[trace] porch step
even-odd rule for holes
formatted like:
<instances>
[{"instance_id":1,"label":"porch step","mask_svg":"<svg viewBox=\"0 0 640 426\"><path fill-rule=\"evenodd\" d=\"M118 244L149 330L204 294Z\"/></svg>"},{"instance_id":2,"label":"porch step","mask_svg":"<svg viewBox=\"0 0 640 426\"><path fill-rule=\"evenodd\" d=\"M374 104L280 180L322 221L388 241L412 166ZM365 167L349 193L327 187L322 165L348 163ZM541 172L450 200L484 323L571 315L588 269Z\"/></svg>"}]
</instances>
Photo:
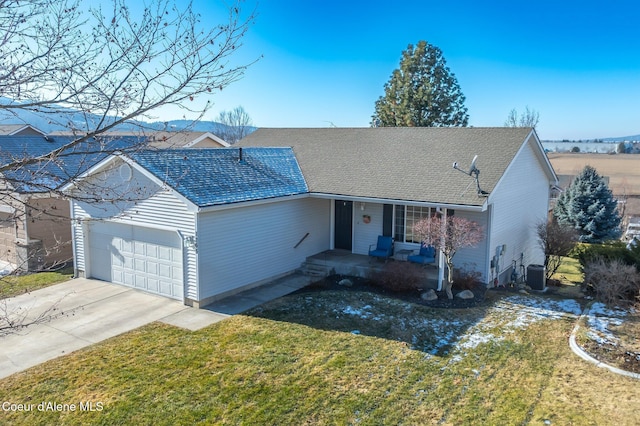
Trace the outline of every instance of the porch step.
<instances>
[{"instance_id":1,"label":"porch step","mask_svg":"<svg viewBox=\"0 0 640 426\"><path fill-rule=\"evenodd\" d=\"M298 270L301 273L306 276L317 277L326 277L332 274L332 269L334 269L329 266L316 263L312 261L304 261Z\"/></svg>"}]
</instances>

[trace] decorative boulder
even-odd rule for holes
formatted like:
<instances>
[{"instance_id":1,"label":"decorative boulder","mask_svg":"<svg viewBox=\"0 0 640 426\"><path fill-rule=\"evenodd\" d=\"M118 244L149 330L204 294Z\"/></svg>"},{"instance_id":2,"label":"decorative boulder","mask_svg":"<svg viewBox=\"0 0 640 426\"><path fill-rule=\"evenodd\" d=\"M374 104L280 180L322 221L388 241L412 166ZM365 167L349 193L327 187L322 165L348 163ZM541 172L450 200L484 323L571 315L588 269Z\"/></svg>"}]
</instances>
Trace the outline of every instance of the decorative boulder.
<instances>
[{"instance_id":1,"label":"decorative boulder","mask_svg":"<svg viewBox=\"0 0 640 426\"><path fill-rule=\"evenodd\" d=\"M464 290L463 292L457 293L455 297L462 299L473 299L474 297L474 293L469 290Z\"/></svg>"},{"instance_id":2,"label":"decorative boulder","mask_svg":"<svg viewBox=\"0 0 640 426\"><path fill-rule=\"evenodd\" d=\"M438 300L438 297L436 293L433 289L432 289L429 290L421 294L421 298L426 301Z\"/></svg>"},{"instance_id":3,"label":"decorative boulder","mask_svg":"<svg viewBox=\"0 0 640 426\"><path fill-rule=\"evenodd\" d=\"M353 286L353 282L350 280L345 278L345 279L340 280L338 283L338 285L342 286L349 287Z\"/></svg>"}]
</instances>

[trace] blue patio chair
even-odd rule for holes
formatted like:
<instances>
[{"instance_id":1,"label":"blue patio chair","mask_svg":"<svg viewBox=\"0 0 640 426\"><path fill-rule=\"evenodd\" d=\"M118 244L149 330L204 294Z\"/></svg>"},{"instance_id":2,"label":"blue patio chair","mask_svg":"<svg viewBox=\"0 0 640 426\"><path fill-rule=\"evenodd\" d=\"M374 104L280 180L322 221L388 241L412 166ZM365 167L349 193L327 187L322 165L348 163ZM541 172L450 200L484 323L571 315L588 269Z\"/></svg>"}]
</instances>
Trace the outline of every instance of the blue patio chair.
<instances>
[{"instance_id":1,"label":"blue patio chair","mask_svg":"<svg viewBox=\"0 0 640 426\"><path fill-rule=\"evenodd\" d=\"M370 245L368 253L370 257L375 258L384 258L386 262L393 254L393 246L394 248L393 238L389 236L378 236L377 244Z\"/></svg>"},{"instance_id":2,"label":"blue patio chair","mask_svg":"<svg viewBox=\"0 0 640 426\"><path fill-rule=\"evenodd\" d=\"M435 263L435 248L430 245L421 244L421 246L418 254L410 255L407 258L408 261L414 263L425 265L428 264Z\"/></svg>"}]
</instances>

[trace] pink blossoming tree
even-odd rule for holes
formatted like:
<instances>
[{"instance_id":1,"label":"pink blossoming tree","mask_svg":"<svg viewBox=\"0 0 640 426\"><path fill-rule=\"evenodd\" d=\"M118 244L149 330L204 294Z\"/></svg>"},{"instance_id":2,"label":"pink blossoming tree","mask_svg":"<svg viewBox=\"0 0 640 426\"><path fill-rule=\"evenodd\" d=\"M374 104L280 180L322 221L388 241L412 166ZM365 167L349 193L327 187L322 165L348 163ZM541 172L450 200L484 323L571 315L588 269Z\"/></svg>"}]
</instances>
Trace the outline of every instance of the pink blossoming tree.
<instances>
[{"instance_id":1,"label":"pink blossoming tree","mask_svg":"<svg viewBox=\"0 0 640 426\"><path fill-rule=\"evenodd\" d=\"M444 288L449 299L453 298L452 290L453 280L453 268L454 270L453 258L457 251L462 248L475 246L483 239L484 235L482 226L475 222L467 219L453 216L442 217L434 216L420 220L414 225L413 230L414 234L418 236L424 244L431 245L443 253L447 267L448 273Z\"/></svg>"}]
</instances>

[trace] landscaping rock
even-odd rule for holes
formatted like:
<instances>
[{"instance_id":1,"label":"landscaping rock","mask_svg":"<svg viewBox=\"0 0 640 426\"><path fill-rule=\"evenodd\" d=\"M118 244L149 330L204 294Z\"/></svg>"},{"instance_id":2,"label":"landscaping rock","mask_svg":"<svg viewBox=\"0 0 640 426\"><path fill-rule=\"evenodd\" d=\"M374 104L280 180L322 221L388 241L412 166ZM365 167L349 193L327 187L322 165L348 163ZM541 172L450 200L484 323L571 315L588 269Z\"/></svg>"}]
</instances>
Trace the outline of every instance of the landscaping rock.
<instances>
[{"instance_id":1,"label":"landscaping rock","mask_svg":"<svg viewBox=\"0 0 640 426\"><path fill-rule=\"evenodd\" d=\"M438 299L438 295L436 293L433 289L431 289L427 291L422 293L421 295L421 299L427 301L431 301L436 300Z\"/></svg>"},{"instance_id":2,"label":"landscaping rock","mask_svg":"<svg viewBox=\"0 0 640 426\"><path fill-rule=\"evenodd\" d=\"M461 292L456 294L455 297L462 299L472 299L475 297L473 293L469 290L464 290Z\"/></svg>"},{"instance_id":3,"label":"landscaping rock","mask_svg":"<svg viewBox=\"0 0 640 426\"><path fill-rule=\"evenodd\" d=\"M350 280L345 278L345 279L340 280L338 283L338 285L347 287L351 287L353 286L353 282Z\"/></svg>"}]
</instances>

